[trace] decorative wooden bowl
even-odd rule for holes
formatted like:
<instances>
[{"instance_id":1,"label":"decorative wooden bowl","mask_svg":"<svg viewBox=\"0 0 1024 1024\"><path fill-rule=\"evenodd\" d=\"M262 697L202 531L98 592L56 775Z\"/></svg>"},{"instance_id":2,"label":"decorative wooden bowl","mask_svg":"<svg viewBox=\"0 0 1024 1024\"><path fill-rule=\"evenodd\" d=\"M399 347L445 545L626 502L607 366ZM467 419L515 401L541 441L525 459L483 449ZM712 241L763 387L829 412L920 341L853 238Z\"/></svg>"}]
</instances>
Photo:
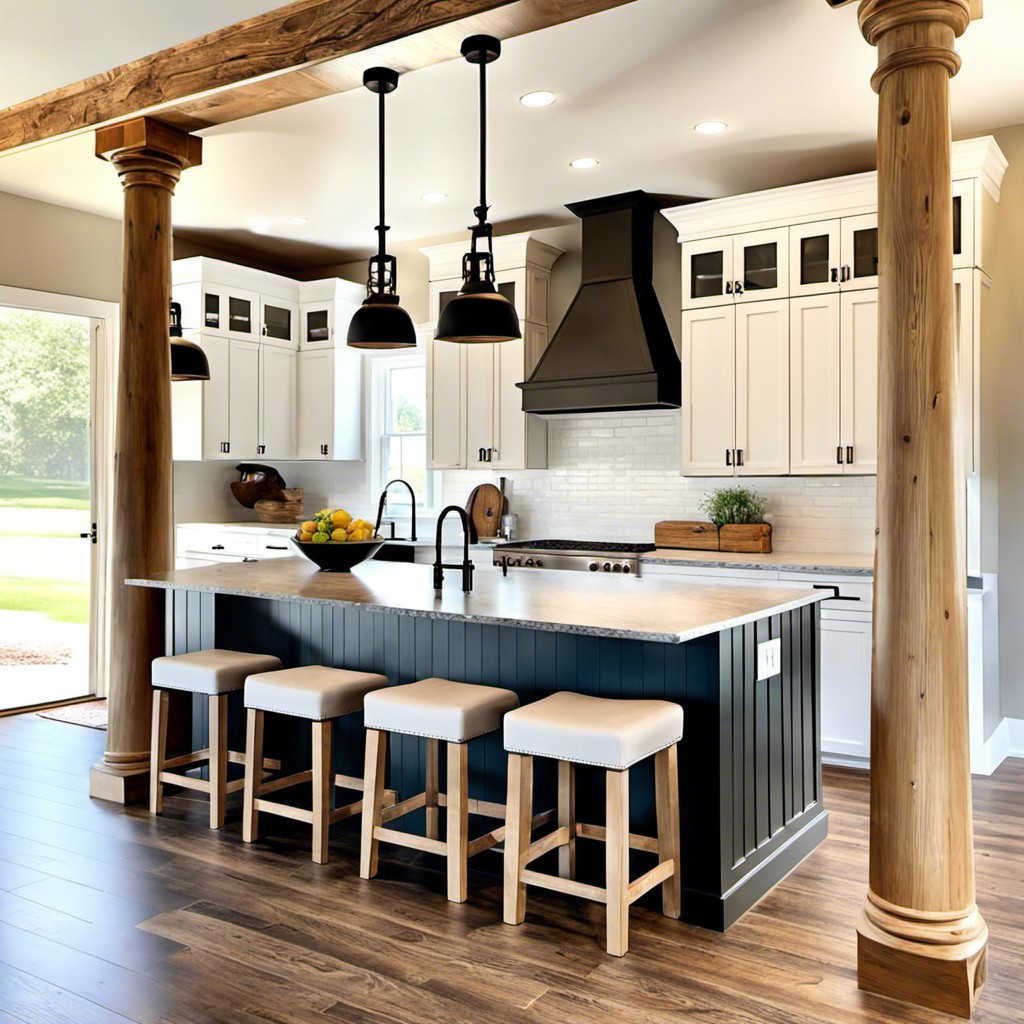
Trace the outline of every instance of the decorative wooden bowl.
<instances>
[{"instance_id":1,"label":"decorative wooden bowl","mask_svg":"<svg viewBox=\"0 0 1024 1024\"><path fill-rule=\"evenodd\" d=\"M327 542L322 543L304 542L292 537L291 542L303 556L318 566L321 572L349 572L353 566L373 556L385 543L383 539L368 541Z\"/></svg>"}]
</instances>

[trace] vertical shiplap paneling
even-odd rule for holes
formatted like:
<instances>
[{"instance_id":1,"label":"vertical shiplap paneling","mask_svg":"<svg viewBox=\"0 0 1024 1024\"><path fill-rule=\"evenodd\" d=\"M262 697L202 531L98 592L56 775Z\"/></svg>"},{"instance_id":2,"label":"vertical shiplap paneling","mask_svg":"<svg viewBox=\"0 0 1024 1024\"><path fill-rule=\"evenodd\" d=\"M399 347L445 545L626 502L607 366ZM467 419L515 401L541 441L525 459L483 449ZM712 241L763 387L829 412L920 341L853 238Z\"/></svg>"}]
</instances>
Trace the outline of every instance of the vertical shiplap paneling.
<instances>
[{"instance_id":1,"label":"vertical shiplap paneling","mask_svg":"<svg viewBox=\"0 0 1024 1024\"><path fill-rule=\"evenodd\" d=\"M760 846L771 837L769 797L770 757L769 698L770 680L757 680L757 646L769 639L769 619L763 619L751 624L749 628L753 638L753 648L749 671L750 685L754 688L755 700L755 762L754 766L755 788L756 845Z\"/></svg>"},{"instance_id":2,"label":"vertical shiplap paneling","mask_svg":"<svg viewBox=\"0 0 1024 1024\"><path fill-rule=\"evenodd\" d=\"M732 705L733 709L731 746L733 767L732 776L732 792L734 835L734 863L739 863L748 853L747 841L745 788L747 780L744 717L747 712L743 682L743 628L735 628L722 636L724 641L731 641L731 657L728 664L729 681L732 689ZM725 660L723 655L723 671L725 671Z\"/></svg>"},{"instance_id":3,"label":"vertical shiplap paneling","mask_svg":"<svg viewBox=\"0 0 1024 1024\"><path fill-rule=\"evenodd\" d=\"M804 737L805 739L803 660L802 648L804 642L802 626L802 617L798 610L793 615L792 624L793 651L792 660L792 711L794 736L792 746L793 774L793 814L799 814L806 805L804 790Z\"/></svg>"},{"instance_id":4,"label":"vertical shiplap paneling","mask_svg":"<svg viewBox=\"0 0 1024 1024\"><path fill-rule=\"evenodd\" d=\"M784 738L782 704L783 706L783 678L782 672L768 680L768 731L769 753L769 834L773 835L783 828L787 819L784 812L783 786L784 762L787 750ZM780 615L775 615L768 620L770 637L781 641L782 627L782 619Z\"/></svg>"},{"instance_id":5,"label":"vertical shiplap paneling","mask_svg":"<svg viewBox=\"0 0 1024 1024\"><path fill-rule=\"evenodd\" d=\"M794 646L792 634L793 612L787 612L782 615L781 633L782 645L782 676L780 690L783 740L782 777L783 817L787 823L794 814L793 785L793 711L792 704L793 672L792 668Z\"/></svg>"},{"instance_id":6,"label":"vertical shiplap paneling","mask_svg":"<svg viewBox=\"0 0 1024 1024\"><path fill-rule=\"evenodd\" d=\"M816 678L815 621L816 606L810 605L801 609L801 629L803 640L801 647L802 657L801 680L803 724L803 786L804 804L802 809L808 807L818 799L815 760L814 755L818 717L816 705L816 688L814 683Z\"/></svg>"}]
</instances>

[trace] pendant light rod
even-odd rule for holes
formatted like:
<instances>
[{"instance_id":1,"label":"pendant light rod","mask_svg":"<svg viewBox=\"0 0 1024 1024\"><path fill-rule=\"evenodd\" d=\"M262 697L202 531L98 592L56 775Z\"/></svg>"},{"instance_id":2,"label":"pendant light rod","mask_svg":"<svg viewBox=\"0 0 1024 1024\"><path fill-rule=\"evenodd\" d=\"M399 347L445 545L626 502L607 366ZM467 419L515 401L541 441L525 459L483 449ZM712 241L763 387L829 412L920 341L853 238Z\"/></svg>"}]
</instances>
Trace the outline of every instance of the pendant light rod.
<instances>
[{"instance_id":1,"label":"pendant light rod","mask_svg":"<svg viewBox=\"0 0 1024 1024\"><path fill-rule=\"evenodd\" d=\"M385 205L385 191L386 183L385 166L385 100L386 90L381 89L378 94L378 145L379 167L379 222L377 227L378 237L378 256L383 259L386 250L385 237L389 228L386 224Z\"/></svg>"},{"instance_id":2,"label":"pendant light rod","mask_svg":"<svg viewBox=\"0 0 1024 1024\"><path fill-rule=\"evenodd\" d=\"M480 80L479 89L480 182L480 200L478 208L475 212L479 223L484 223L487 217L488 207L486 201L487 108L486 97L486 73L487 61L481 61L479 76Z\"/></svg>"}]
</instances>

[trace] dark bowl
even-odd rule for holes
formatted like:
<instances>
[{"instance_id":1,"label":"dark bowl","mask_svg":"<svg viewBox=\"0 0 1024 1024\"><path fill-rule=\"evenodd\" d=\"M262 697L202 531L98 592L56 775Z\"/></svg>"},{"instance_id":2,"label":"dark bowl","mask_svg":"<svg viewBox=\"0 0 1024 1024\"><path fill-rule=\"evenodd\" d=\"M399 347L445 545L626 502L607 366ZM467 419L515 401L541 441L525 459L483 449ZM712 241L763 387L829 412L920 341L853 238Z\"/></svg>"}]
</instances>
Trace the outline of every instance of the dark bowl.
<instances>
[{"instance_id":1,"label":"dark bowl","mask_svg":"<svg viewBox=\"0 0 1024 1024\"><path fill-rule=\"evenodd\" d=\"M319 567L320 571L329 572L349 572L353 566L373 556L385 544L384 540L313 543L300 541L293 536L289 539L302 555Z\"/></svg>"}]
</instances>

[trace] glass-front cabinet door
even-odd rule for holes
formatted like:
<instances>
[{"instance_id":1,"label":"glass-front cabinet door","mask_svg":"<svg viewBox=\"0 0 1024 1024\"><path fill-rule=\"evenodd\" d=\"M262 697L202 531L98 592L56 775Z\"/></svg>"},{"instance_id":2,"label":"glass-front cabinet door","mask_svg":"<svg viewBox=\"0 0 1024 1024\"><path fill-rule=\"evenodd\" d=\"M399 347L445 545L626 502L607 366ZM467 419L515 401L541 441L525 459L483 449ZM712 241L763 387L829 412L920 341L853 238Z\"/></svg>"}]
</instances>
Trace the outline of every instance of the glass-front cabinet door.
<instances>
[{"instance_id":1,"label":"glass-front cabinet door","mask_svg":"<svg viewBox=\"0 0 1024 1024\"><path fill-rule=\"evenodd\" d=\"M712 307L734 302L733 243L732 235L717 238L683 243L682 248L682 257L684 281L683 286L683 303L686 308Z\"/></svg>"},{"instance_id":2,"label":"glass-front cabinet door","mask_svg":"<svg viewBox=\"0 0 1024 1024\"><path fill-rule=\"evenodd\" d=\"M733 294L736 302L757 301L789 297L789 227L741 234L733 236Z\"/></svg>"},{"instance_id":3,"label":"glass-front cabinet door","mask_svg":"<svg viewBox=\"0 0 1024 1024\"><path fill-rule=\"evenodd\" d=\"M299 310L298 304L284 300L261 297L260 305L261 325L261 333L263 337L285 341L295 341L296 328Z\"/></svg>"},{"instance_id":4,"label":"glass-front cabinet door","mask_svg":"<svg viewBox=\"0 0 1024 1024\"><path fill-rule=\"evenodd\" d=\"M863 216L842 218L840 222L840 254L841 258L840 283L843 290L878 288L878 241L877 214L868 214Z\"/></svg>"},{"instance_id":5,"label":"glass-front cabinet door","mask_svg":"<svg viewBox=\"0 0 1024 1024\"><path fill-rule=\"evenodd\" d=\"M260 313L259 294L232 289L222 296L220 316L223 330L226 329L227 336L240 340L257 340L259 336L258 320Z\"/></svg>"},{"instance_id":6,"label":"glass-front cabinet door","mask_svg":"<svg viewBox=\"0 0 1024 1024\"><path fill-rule=\"evenodd\" d=\"M790 227L790 295L795 296L823 294L838 291L840 287L841 264L840 257L840 220L833 219Z\"/></svg>"}]
</instances>

